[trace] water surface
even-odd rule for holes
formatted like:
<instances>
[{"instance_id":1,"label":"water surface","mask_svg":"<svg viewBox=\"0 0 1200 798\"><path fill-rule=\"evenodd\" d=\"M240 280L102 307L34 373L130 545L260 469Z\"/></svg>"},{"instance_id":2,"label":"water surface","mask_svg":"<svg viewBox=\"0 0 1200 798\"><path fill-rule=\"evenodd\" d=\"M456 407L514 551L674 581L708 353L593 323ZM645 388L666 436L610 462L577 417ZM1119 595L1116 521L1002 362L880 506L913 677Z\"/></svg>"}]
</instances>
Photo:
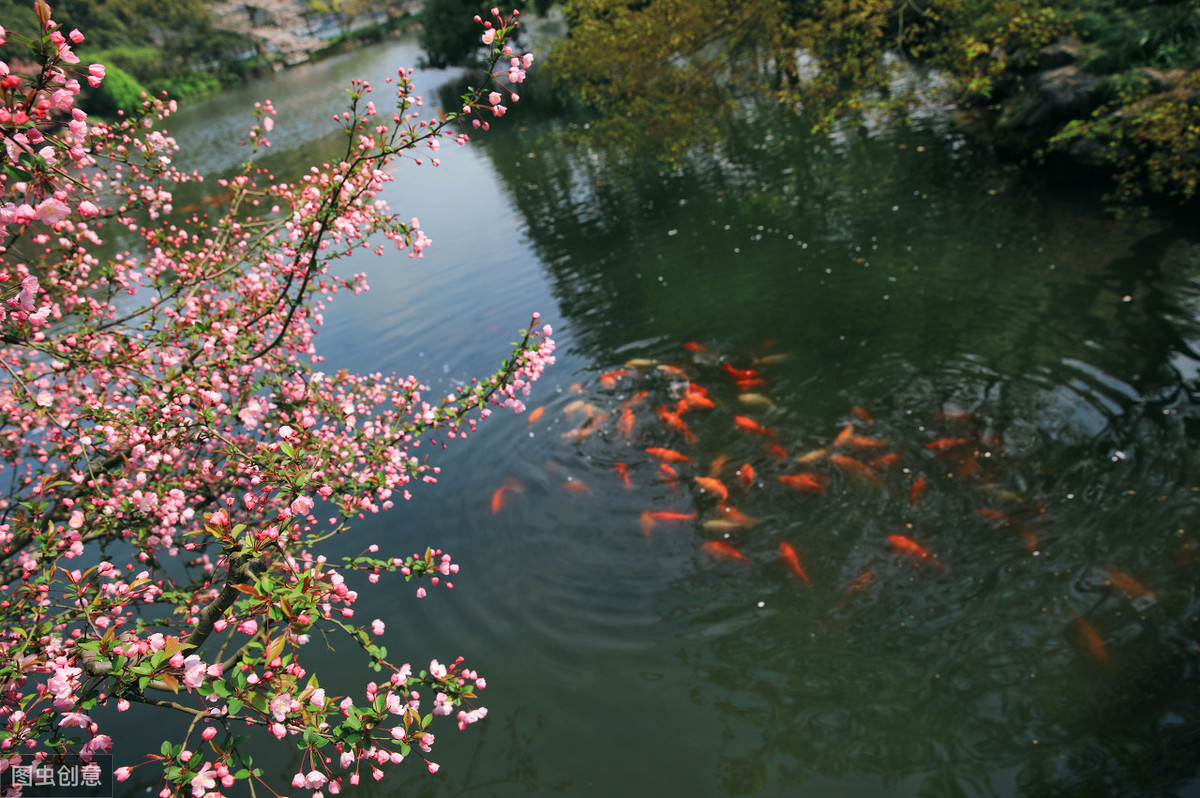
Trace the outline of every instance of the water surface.
<instances>
[{"instance_id":1,"label":"water surface","mask_svg":"<svg viewBox=\"0 0 1200 798\"><path fill-rule=\"evenodd\" d=\"M486 724L438 736L435 778L418 763L362 790L369 795L1165 795L1193 789L1200 728L1196 578L1196 397L1200 245L1186 219L1112 220L1094 195L993 162L935 119L914 130L813 137L802 120L773 108L749 108L726 144L675 167L606 168L601 157L555 138L566 123L548 109L518 106L498 129L432 167L401 164L386 199L417 217L435 243L424 259L356 257L347 269L368 272L372 292L333 303L319 345L329 367L416 374L444 389L494 368L533 309L555 324L560 362L537 386L529 406L547 408L540 422L498 415L467 440L433 452L444 476L394 512L368 519L330 554L359 552L372 540L398 556L435 544L463 564L454 588L420 600L400 581L363 591L359 613L387 622L389 650L416 663L462 655L488 679ZM366 75L377 85L418 53L404 40L288 72L178 115L172 130L204 170L229 169L253 99L270 96L280 112L271 157L279 169L336 151L329 120L346 79ZM727 503L759 523L725 532L703 523L726 515L693 478L713 473L730 489ZM693 438L661 423L656 408L673 407L689 383L704 387L716 406L683 414ZM822 448L866 462L893 452L898 462L855 474L809 453ZM324 655L329 689L360 689L337 653ZM808 470L826 480L824 494L790 491L777 477ZM645 448L670 447L692 458L668 476ZM902 535L923 544L935 559L921 562L898 552L887 536ZM738 548L747 564L713 558L702 546L717 539ZM644 535L642 512L697 513L695 521L658 522ZM453 73L425 72L417 81L431 101ZM807 585L778 556L784 541L801 554ZM763 383L741 389L723 366L757 370ZM878 448L832 445L848 424ZM751 416L774 434L743 433L734 416ZM285 783L298 764L286 757L271 763ZM490 511L493 491L515 482L499 512ZM742 403L746 391L767 397L774 409ZM735 474L747 462L757 474L747 486ZM634 413L632 430L620 430L624 404Z\"/></svg>"}]
</instances>

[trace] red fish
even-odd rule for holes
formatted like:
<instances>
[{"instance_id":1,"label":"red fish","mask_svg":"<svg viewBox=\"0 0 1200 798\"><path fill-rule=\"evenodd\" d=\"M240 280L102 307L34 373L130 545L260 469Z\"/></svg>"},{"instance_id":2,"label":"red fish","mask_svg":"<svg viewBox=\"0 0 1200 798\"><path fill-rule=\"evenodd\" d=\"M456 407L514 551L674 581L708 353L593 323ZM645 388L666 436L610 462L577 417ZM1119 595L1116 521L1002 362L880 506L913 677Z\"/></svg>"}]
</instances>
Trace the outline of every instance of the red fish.
<instances>
[{"instance_id":1,"label":"red fish","mask_svg":"<svg viewBox=\"0 0 1200 798\"><path fill-rule=\"evenodd\" d=\"M709 470L709 476L715 478L719 478L720 473L729 459L727 455L721 454L711 462Z\"/></svg>"},{"instance_id":2,"label":"red fish","mask_svg":"<svg viewBox=\"0 0 1200 798\"><path fill-rule=\"evenodd\" d=\"M728 490L720 480L709 477L693 477L694 481L706 492L717 497L719 501L724 502L728 497Z\"/></svg>"},{"instance_id":3,"label":"red fish","mask_svg":"<svg viewBox=\"0 0 1200 798\"><path fill-rule=\"evenodd\" d=\"M709 541L701 545L702 550L714 557L718 559L737 561L745 565L749 565L749 562L745 556L733 546L723 541Z\"/></svg>"},{"instance_id":4,"label":"red fish","mask_svg":"<svg viewBox=\"0 0 1200 798\"><path fill-rule=\"evenodd\" d=\"M666 427L682 436L687 443L692 444L696 442L697 438L680 416L669 408L665 406L660 406L656 411L659 419Z\"/></svg>"},{"instance_id":5,"label":"red fish","mask_svg":"<svg viewBox=\"0 0 1200 798\"><path fill-rule=\"evenodd\" d=\"M870 450L885 447L886 441L859 435L852 435L845 441L845 445L861 450Z\"/></svg>"},{"instance_id":6,"label":"red fish","mask_svg":"<svg viewBox=\"0 0 1200 798\"><path fill-rule=\"evenodd\" d=\"M853 406L851 409L851 414L857 419L863 423L868 425L872 425L875 423L873 418L867 410L860 406Z\"/></svg>"},{"instance_id":7,"label":"red fish","mask_svg":"<svg viewBox=\"0 0 1200 798\"><path fill-rule=\"evenodd\" d=\"M1014 519L1003 512L987 508L980 508L975 512L983 518L1000 523L1007 526L1012 525L1016 523Z\"/></svg>"},{"instance_id":8,"label":"red fish","mask_svg":"<svg viewBox=\"0 0 1200 798\"><path fill-rule=\"evenodd\" d=\"M811 581L803 569L798 553L791 545L786 542L781 542L779 546L779 552L781 557L787 566L798 576L802 579L807 586L811 587Z\"/></svg>"},{"instance_id":9,"label":"red fish","mask_svg":"<svg viewBox=\"0 0 1200 798\"><path fill-rule=\"evenodd\" d=\"M532 424L539 420L545 414L546 410L544 405L536 408L530 412L527 420L527 424Z\"/></svg>"},{"instance_id":10,"label":"red fish","mask_svg":"<svg viewBox=\"0 0 1200 798\"><path fill-rule=\"evenodd\" d=\"M765 387L769 384L765 379L759 378L750 378L746 379L740 379L736 380L736 384L741 391L746 391L752 388L761 387Z\"/></svg>"},{"instance_id":11,"label":"red fish","mask_svg":"<svg viewBox=\"0 0 1200 798\"><path fill-rule=\"evenodd\" d=\"M655 522L650 512L651 511L642 511L640 518L641 529L644 536L648 539Z\"/></svg>"},{"instance_id":12,"label":"red fish","mask_svg":"<svg viewBox=\"0 0 1200 798\"><path fill-rule=\"evenodd\" d=\"M626 490L629 490L633 487L629 476L629 468L627 464L620 462L614 464L613 468L622 479Z\"/></svg>"},{"instance_id":13,"label":"red fish","mask_svg":"<svg viewBox=\"0 0 1200 798\"><path fill-rule=\"evenodd\" d=\"M521 493L525 491L515 479L510 478L506 484L497 489L493 494L491 501L491 513L497 514L504 504L504 497L507 492Z\"/></svg>"},{"instance_id":14,"label":"red fish","mask_svg":"<svg viewBox=\"0 0 1200 798\"><path fill-rule=\"evenodd\" d=\"M678 472L670 465L666 463L660 463L659 467L659 471L663 476L664 481L668 483L672 488L673 492L678 493Z\"/></svg>"},{"instance_id":15,"label":"red fish","mask_svg":"<svg viewBox=\"0 0 1200 798\"><path fill-rule=\"evenodd\" d=\"M744 463L736 472L738 477L742 484L748 487L754 484L756 477L755 471L753 467L750 463Z\"/></svg>"},{"instance_id":16,"label":"red fish","mask_svg":"<svg viewBox=\"0 0 1200 798\"><path fill-rule=\"evenodd\" d=\"M855 479L865 480L877 485L879 484L879 479L867 465L853 458L832 453L829 457L830 463L849 476Z\"/></svg>"},{"instance_id":17,"label":"red fish","mask_svg":"<svg viewBox=\"0 0 1200 798\"><path fill-rule=\"evenodd\" d=\"M641 403L647 398L649 394L647 390L640 390L619 406L622 408L631 408L636 406Z\"/></svg>"},{"instance_id":18,"label":"red fish","mask_svg":"<svg viewBox=\"0 0 1200 798\"><path fill-rule=\"evenodd\" d=\"M927 479L923 476L915 478L910 490L910 503L914 506L919 504L921 495L927 485Z\"/></svg>"},{"instance_id":19,"label":"red fish","mask_svg":"<svg viewBox=\"0 0 1200 798\"><path fill-rule=\"evenodd\" d=\"M682 344L684 350L694 353L702 353L708 350L704 346L695 342L689 341Z\"/></svg>"},{"instance_id":20,"label":"red fish","mask_svg":"<svg viewBox=\"0 0 1200 798\"><path fill-rule=\"evenodd\" d=\"M843 600L861 591L873 580L874 576L873 571L868 570L855 579L847 588L844 592L843 596Z\"/></svg>"},{"instance_id":21,"label":"red fish","mask_svg":"<svg viewBox=\"0 0 1200 798\"><path fill-rule=\"evenodd\" d=\"M833 444L835 447L845 445L850 438L854 435L855 429L854 425L850 424L843 428L835 438Z\"/></svg>"},{"instance_id":22,"label":"red fish","mask_svg":"<svg viewBox=\"0 0 1200 798\"><path fill-rule=\"evenodd\" d=\"M511 489L509 486L502 486L494 491L491 501L491 510L492 514L498 513L502 508L504 501L504 494Z\"/></svg>"},{"instance_id":23,"label":"red fish","mask_svg":"<svg viewBox=\"0 0 1200 798\"><path fill-rule=\"evenodd\" d=\"M792 490L803 493L814 493L823 495L826 491L825 485L827 478L821 475L810 472L803 472L799 474L789 475L785 474L778 477L779 482Z\"/></svg>"},{"instance_id":24,"label":"red fish","mask_svg":"<svg viewBox=\"0 0 1200 798\"><path fill-rule=\"evenodd\" d=\"M658 371L667 375L677 377L685 380L689 378L687 372L680 368L672 365L661 364L656 367Z\"/></svg>"},{"instance_id":25,"label":"red fish","mask_svg":"<svg viewBox=\"0 0 1200 798\"><path fill-rule=\"evenodd\" d=\"M715 409L715 403L710 399L702 389L696 390L700 386L689 385L688 389L683 397L679 399L676 405L676 412L680 414L687 411L695 409Z\"/></svg>"},{"instance_id":26,"label":"red fish","mask_svg":"<svg viewBox=\"0 0 1200 798\"><path fill-rule=\"evenodd\" d=\"M734 416L735 426L741 431L768 436L773 436L776 429L764 427L752 418L741 416Z\"/></svg>"},{"instance_id":27,"label":"red fish","mask_svg":"<svg viewBox=\"0 0 1200 798\"><path fill-rule=\"evenodd\" d=\"M942 438L926 444L926 448L933 451L943 452L969 444L971 440L964 438Z\"/></svg>"},{"instance_id":28,"label":"red fish","mask_svg":"<svg viewBox=\"0 0 1200 798\"><path fill-rule=\"evenodd\" d=\"M655 511L650 513L650 517L656 521L663 521L676 522L694 520L698 517L698 513L695 511L688 513L669 511Z\"/></svg>"},{"instance_id":29,"label":"red fish","mask_svg":"<svg viewBox=\"0 0 1200 798\"><path fill-rule=\"evenodd\" d=\"M1113 569L1101 568L1100 570L1106 575L1108 584L1118 589L1134 595L1144 596L1157 599L1158 595L1146 588L1130 575Z\"/></svg>"},{"instance_id":30,"label":"red fish","mask_svg":"<svg viewBox=\"0 0 1200 798\"><path fill-rule=\"evenodd\" d=\"M722 503L718 505L718 509L726 520L742 525L752 525L758 523L758 519L753 518L746 515L730 505Z\"/></svg>"},{"instance_id":31,"label":"red fish","mask_svg":"<svg viewBox=\"0 0 1200 798\"><path fill-rule=\"evenodd\" d=\"M601 375L598 380L602 387L612 390L616 387L619 379L628 376L632 376L635 372L623 368L611 371Z\"/></svg>"},{"instance_id":32,"label":"red fish","mask_svg":"<svg viewBox=\"0 0 1200 798\"><path fill-rule=\"evenodd\" d=\"M684 463L691 464L692 458L669 448L655 447L647 447L645 450L650 457L669 463Z\"/></svg>"},{"instance_id":33,"label":"red fish","mask_svg":"<svg viewBox=\"0 0 1200 798\"><path fill-rule=\"evenodd\" d=\"M900 454L896 453L889 453L874 459L868 464L870 468L875 469L883 468L893 466L899 463L902 459Z\"/></svg>"},{"instance_id":34,"label":"red fish","mask_svg":"<svg viewBox=\"0 0 1200 798\"><path fill-rule=\"evenodd\" d=\"M776 458L782 460L786 459L789 456L787 450L779 444L773 442L768 444L763 448L767 453Z\"/></svg>"},{"instance_id":35,"label":"red fish","mask_svg":"<svg viewBox=\"0 0 1200 798\"><path fill-rule=\"evenodd\" d=\"M626 407L621 410L621 415L617 423L617 428L619 433L623 438L628 439L632 437L632 433L636 420L635 415L629 407Z\"/></svg>"},{"instance_id":36,"label":"red fish","mask_svg":"<svg viewBox=\"0 0 1200 798\"><path fill-rule=\"evenodd\" d=\"M1108 664L1110 659L1107 649L1098 631L1083 617L1076 617L1072 622L1076 632L1079 642L1091 656L1101 664Z\"/></svg>"},{"instance_id":37,"label":"red fish","mask_svg":"<svg viewBox=\"0 0 1200 798\"><path fill-rule=\"evenodd\" d=\"M589 487L581 481L571 478L562 484L562 487L569 492L579 495L579 494L592 493Z\"/></svg>"},{"instance_id":38,"label":"red fish","mask_svg":"<svg viewBox=\"0 0 1200 798\"><path fill-rule=\"evenodd\" d=\"M898 534L891 534L887 539L889 543L898 553L911 558L930 563L939 571L944 570L944 565L935 558L929 551L912 539Z\"/></svg>"},{"instance_id":39,"label":"red fish","mask_svg":"<svg viewBox=\"0 0 1200 798\"><path fill-rule=\"evenodd\" d=\"M754 379L759 377L759 372L753 369L748 369L740 370L735 368L727 362L721 364L722 369L736 380L747 380Z\"/></svg>"}]
</instances>

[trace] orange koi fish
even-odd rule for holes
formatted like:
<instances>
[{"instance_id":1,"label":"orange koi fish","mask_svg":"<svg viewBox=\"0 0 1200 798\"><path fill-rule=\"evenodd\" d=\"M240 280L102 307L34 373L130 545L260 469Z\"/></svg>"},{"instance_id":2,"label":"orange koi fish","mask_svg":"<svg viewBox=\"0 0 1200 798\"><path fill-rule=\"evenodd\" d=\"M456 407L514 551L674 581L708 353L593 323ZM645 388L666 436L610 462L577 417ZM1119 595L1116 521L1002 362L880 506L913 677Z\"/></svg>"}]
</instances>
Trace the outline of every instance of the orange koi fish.
<instances>
[{"instance_id":1,"label":"orange koi fish","mask_svg":"<svg viewBox=\"0 0 1200 798\"><path fill-rule=\"evenodd\" d=\"M531 411L527 420L527 425L530 425L542 418L546 411L546 407L542 405Z\"/></svg>"},{"instance_id":2,"label":"orange koi fish","mask_svg":"<svg viewBox=\"0 0 1200 798\"><path fill-rule=\"evenodd\" d=\"M665 406L660 406L656 412L659 419L667 428L681 435L687 443L694 444L697 440L695 435L677 413Z\"/></svg>"},{"instance_id":3,"label":"orange koi fish","mask_svg":"<svg viewBox=\"0 0 1200 798\"><path fill-rule=\"evenodd\" d=\"M855 579L847 588L844 592L843 596L843 600L848 597L862 591L874 578L874 571L868 570Z\"/></svg>"},{"instance_id":4,"label":"orange koi fish","mask_svg":"<svg viewBox=\"0 0 1200 798\"><path fill-rule=\"evenodd\" d=\"M740 370L735 368L727 362L721 364L722 371L723 370L736 380L751 380L759 377L759 372L753 369L748 369Z\"/></svg>"},{"instance_id":5,"label":"orange koi fish","mask_svg":"<svg viewBox=\"0 0 1200 798\"><path fill-rule=\"evenodd\" d=\"M745 487L749 487L754 484L756 477L755 471L752 465L747 462L740 467L736 473L739 479Z\"/></svg>"},{"instance_id":6,"label":"orange koi fish","mask_svg":"<svg viewBox=\"0 0 1200 798\"><path fill-rule=\"evenodd\" d=\"M870 450L880 448L886 445L886 441L859 435L851 435L844 443L852 448L863 450Z\"/></svg>"},{"instance_id":7,"label":"orange koi fish","mask_svg":"<svg viewBox=\"0 0 1200 798\"><path fill-rule=\"evenodd\" d=\"M792 490L803 493L814 493L823 495L826 491L827 478L821 475L809 472L803 472L799 474L789 475L785 474L778 477L779 482Z\"/></svg>"},{"instance_id":8,"label":"orange koi fish","mask_svg":"<svg viewBox=\"0 0 1200 798\"><path fill-rule=\"evenodd\" d=\"M676 405L676 412L681 414L687 410L702 409L713 409L717 406L707 395L703 390L696 390L699 386L689 384L689 386L683 397L679 399Z\"/></svg>"},{"instance_id":9,"label":"orange koi fish","mask_svg":"<svg viewBox=\"0 0 1200 798\"><path fill-rule=\"evenodd\" d=\"M734 416L735 426L741 431L768 436L773 436L776 432L775 428L769 428L761 426L758 422L751 418L743 416Z\"/></svg>"},{"instance_id":10,"label":"orange koi fish","mask_svg":"<svg viewBox=\"0 0 1200 798\"><path fill-rule=\"evenodd\" d=\"M728 490L720 480L709 477L693 477L694 481L706 492L716 496L721 503L728 498Z\"/></svg>"},{"instance_id":11,"label":"orange koi fish","mask_svg":"<svg viewBox=\"0 0 1200 798\"><path fill-rule=\"evenodd\" d=\"M753 525L758 523L758 519L753 518L746 515L735 508L727 504L722 503L718 505L718 509L726 520L745 526Z\"/></svg>"},{"instance_id":12,"label":"orange koi fish","mask_svg":"<svg viewBox=\"0 0 1200 798\"><path fill-rule=\"evenodd\" d=\"M621 411L620 417L617 423L617 429L622 438L628 439L632 437L633 430L636 420L635 415L629 407L624 407Z\"/></svg>"},{"instance_id":13,"label":"orange koi fish","mask_svg":"<svg viewBox=\"0 0 1200 798\"><path fill-rule=\"evenodd\" d=\"M891 534L887 539L890 545L902 555L921 561L928 562L940 571L944 570L944 565L933 556L929 551L912 539L898 534Z\"/></svg>"},{"instance_id":14,"label":"orange koi fish","mask_svg":"<svg viewBox=\"0 0 1200 798\"><path fill-rule=\"evenodd\" d=\"M910 503L914 506L919 504L921 495L927 485L927 479L923 476L915 478L910 490Z\"/></svg>"},{"instance_id":15,"label":"orange koi fish","mask_svg":"<svg viewBox=\"0 0 1200 798\"><path fill-rule=\"evenodd\" d=\"M926 448L933 451L939 452L943 452L969 444L971 440L964 438L943 438L927 443Z\"/></svg>"},{"instance_id":16,"label":"orange koi fish","mask_svg":"<svg viewBox=\"0 0 1200 798\"><path fill-rule=\"evenodd\" d=\"M868 464L870 468L877 469L894 466L902 460L901 455L897 453L889 453L874 459Z\"/></svg>"},{"instance_id":17,"label":"orange koi fish","mask_svg":"<svg viewBox=\"0 0 1200 798\"><path fill-rule=\"evenodd\" d=\"M565 406L563 410L564 415L571 421L575 415L581 412L586 412L588 404L584 399L577 399Z\"/></svg>"},{"instance_id":18,"label":"orange koi fish","mask_svg":"<svg viewBox=\"0 0 1200 798\"><path fill-rule=\"evenodd\" d=\"M492 514L497 514L502 508L504 500L504 495L508 489L505 485L496 489L492 496L491 503L491 510Z\"/></svg>"},{"instance_id":19,"label":"orange koi fish","mask_svg":"<svg viewBox=\"0 0 1200 798\"><path fill-rule=\"evenodd\" d=\"M833 446L836 447L845 445L855 432L855 428L853 424L849 424L840 431L833 442Z\"/></svg>"},{"instance_id":20,"label":"orange koi fish","mask_svg":"<svg viewBox=\"0 0 1200 798\"><path fill-rule=\"evenodd\" d=\"M647 447L645 450L649 456L667 463L692 463L692 458L669 448L655 447Z\"/></svg>"},{"instance_id":21,"label":"orange koi fish","mask_svg":"<svg viewBox=\"0 0 1200 798\"><path fill-rule=\"evenodd\" d=\"M629 490L633 487L629 475L629 468L626 463L618 462L614 464L613 468L622 479L626 490Z\"/></svg>"},{"instance_id":22,"label":"orange koi fish","mask_svg":"<svg viewBox=\"0 0 1200 798\"><path fill-rule=\"evenodd\" d=\"M569 492L578 495L580 494L591 493L590 488L582 482L574 478L570 478L562 484L562 487Z\"/></svg>"},{"instance_id":23,"label":"orange koi fish","mask_svg":"<svg viewBox=\"0 0 1200 798\"><path fill-rule=\"evenodd\" d=\"M1078 616L1072 621L1078 641L1091 656L1101 664L1109 664L1110 658L1107 649L1098 631L1083 617Z\"/></svg>"},{"instance_id":24,"label":"orange koi fish","mask_svg":"<svg viewBox=\"0 0 1200 798\"><path fill-rule=\"evenodd\" d=\"M1107 577L1106 584L1134 595L1144 596L1157 599L1158 595L1146 588L1130 575L1116 570L1105 568L1098 569Z\"/></svg>"},{"instance_id":25,"label":"orange koi fish","mask_svg":"<svg viewBox=\"0 0 1200 798\"><path fill-rule=\"evenodd\" d=\"M736 561L748 566L749 562L745 556L733 546L723 541L717 541L704 542L701 547L706 553L718 559Z\"/></svg>"},{"instance_id":26,"label":"orange koi fish","mask_svg":"<svg viewBox=\"0 0 1200 798\"><path fill-rule=\"evenodd\" d=\"M620 405L621 409L628 408L632 408L642 403L648 396L648 390L640 390Z\"/></svg>"},{"instance_id":27,"label":"orange koi fish","mask_svg":"<svg viewBox=\"0 0 1200 798\"><path fill-rule=\"evenodd\" d=\"M738 379L735 382L740 391L747 391L753 388L759 388L768 386L768 382L764 379L760 378L750 378L746 379Z\"/></svg>"},{"instance_id":28,"label":"orange koi fish","mask_svg":"<svg viewBox=\"0 0 1200 798\"><path fill-rule=\"evenodd\" d=\"M879 479L867 465L853 458L832 453L829 457L829 462L851 478L865 480L874 484L879 485Z\"/></svg>"},{"instance_id":29,"label":"orange koi fish","mask_svg":"<svg viewBox=\"0 0 1200 798\"><path fill-rule=\"evenodd\" d=\"M642 532L645 537L649 539L651 531L655 523L650 511L643 511L640 516L640 523Z\"/></svg>"},{"instance_id":30,"label":"orange koi fish","mask_svg":"<svg viewBox=\"0 0 1200 798\"><path fill-rule=\"evenodd\" d=\"M576 382L569 385L568 391L572 394L578 395L582 395L586 393L586 388L580 383Z\"/></svg>"},{"instance_id":31,"label":"orange koi fish","mask_svg":"<svg viewBox=\"0 0 1200 798\"><path fill-rule=\"evenodd\" d=\"M683 343L683 347L686 351L694 353L702 353L707 351L706 347L696 342L690 341Z\"/></svg>"},{"instance_id":32,"label":"orange koi fish","mask_svg":"<svg viewBox=\"0 0 1200 798\"><path fill-rule=\"evenodd\" d=\"M673 467L666 463L659 463L659 471L662 476L664 481L668 483L672 488L673 492L678 493L678 473Z\"/></svg>"},{"instance_id":33,"label":"orange koi fish","mask_svg":"<svg viewBox=\"0 0 1200 798\"><path fill-rule=\"evenodd\" d=\"M656 367L658 371L669 376L672 376L686 380L689 379L688 373L681 368L671 365L661 364Z\"/></svg>"},{"instance_id":34,"label":"orange koi fish","mask_svg":"<svg viewBox=\"0 0 1200 798\"><path fill-rule=\"evenodd\" d=\"M983 518L1000 523L1006 526L1014 525L1016 522L1013 518L1003 512L988 508L980 508L975 512Z\"/></svg>"},{"instance_id":35,"label":"orange koi fish","mask_svg":"<svg viewBox=\"0 0 1200 798\"><path fill-rule=\"evenodd\" d=\"M698 516L697 512L686 513L669 511L655 511L650 513L650 517L656 521L664 521L675 522L695 520Z\"/></svg>"},{"instance_id":36,"label":"orange koi fish","mask_svg":"<svg viewBox=\"0 0 1200 798\"><path fill-rule=\"evenodd\" d=\"M602 387L610 390L615 389L620 379L627 376L633 376L635 372L623 368L607 372L601 375L598 380Z\"/></svg>"},{"instance_id":37,"label":"orange koi fish","mask_svg":"<svg viewBox=\"0 0 1200 798\"><path fill-rule=\"evenodd\" d=\"M874 579L874 575L873 571L869 570L863 573L855 579L851 583L845 590L837 603L835 609L840 611L847 601L855 595L863 591L870 582Z\"/></svg>"},{"instance_id":38,"label":"orange koi fish","mask_svg":"<svg viewBox=\"0 0 1200 798\"><path fill-rule=\"evenodd\" d=\"M778 459L783 460L788 457L788 453L784 447L777 443L772 442L767 444L764 449L768 454Z\"/></svg>"},{"instance_id":39,"label":"orange koi fish","mask_svg":"<svg viewBox=\"0 0 1200 798\"><path fill-rule=\"evenodd\" d=\"M811 587L811 581L803 569L799 556L795 549L788 542L781 542L779 546L779 552L781 557L787 566L799 577L803 580L806 586Z\"/></svg>"},{"instance_id":40,"label":"orange koi fish","mask_svg":"<svg viewBox=\"0 0 1200 798\"><path fill-rule=\"evenodd\" d=\"M709 472L709 476L715 478L719 478L720 473L728 461L728 456L724 454L720 454L710 465Z\"/></svg>"},{"instance_id":41,"label":"orange koi fish","mask_svg":"<svg viewBox=\"0 0 1200 798\"><path fill-rule=\"evenodd\" d=\"M875 423L873 418L867 410L860 406L855 405L851 408L850 412L856 419L865 424L872 425Z\"/></svg>"},{"instance_id":42,"label":"orange koi fish","mask_svg":"<svg viewBox=\"0 0 1200 798\"><path fill-rule=\"evenodd\" d=\"M605 417L604 413L597 415L590 415L586 418L576 427L562 434L562 438L566 440L578 441L595 433L600 427Z\"/></svg>"},{"instance_id":43,"label":"orange koi fish","mask_svg":"<svg viewBox=\"0 0 1200 798\"><path fill-rule=\"evenodd\" d=\"M796 458L797 464L810 464L821 460L827 457L829 453L828 449L823 448L810 451Z\"/></svg>"}]
</instances>

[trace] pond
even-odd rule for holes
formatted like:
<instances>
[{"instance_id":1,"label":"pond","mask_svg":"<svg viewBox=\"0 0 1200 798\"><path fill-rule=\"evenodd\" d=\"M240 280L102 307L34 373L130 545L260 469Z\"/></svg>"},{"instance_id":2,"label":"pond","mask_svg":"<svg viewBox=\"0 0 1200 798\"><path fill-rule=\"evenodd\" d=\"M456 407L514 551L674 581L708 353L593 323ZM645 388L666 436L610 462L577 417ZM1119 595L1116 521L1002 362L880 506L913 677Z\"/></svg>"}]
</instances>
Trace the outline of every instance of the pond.
<instances>
[{"instance_id":1,"label":"pond","mask_svg":"<svg viewBox=\"0 0 1200 798\"><path fill-rule=\"evenodd\" d=\"M602 159L555 136L570 123L547 109L517 106L497 128L437 166L402 163L386 199L416 217L434 243L423 259L356 257L349 268L368 273L371 292L331 304L318 345L328 368L416 374L440 389L494 369L534 309L554 325L559 358L529 400L543 415L496 415L465 441L431 452L443 475L395 511L368 519L329 554L356 553L372 541L399 556L434 544L463 565L453 588L419 599L399 580L363 592L359 615L386 621L392 658L417 663L460 656L487 678L487 721L461 733L442 732L432 755L443 769L432 777L419 762L361 790L366 795L1156 795L1199 792L1196 753L1200 738L1200 547L1196 441L1200 433L1200 245L1193 219L1152 217L1120 222L1105 214L1095 187L996 163L935 117L911 129L813 136L802 119L776 108L747 108L735 136L672 167L606 168ZM282 171L336 150L331 119L349 77L383 78L419 58L413 41L398 40L276 76L181 111L170 128L202 170L230 169L254 100L270 97L280 111L269 164ZM358 690L366 672L346 666L346 652L325 653L322 686ZM264 747L266 770L286 784L298 762ZM457 72L418 73L428 103Z\"/></svg>"}]
</instances>

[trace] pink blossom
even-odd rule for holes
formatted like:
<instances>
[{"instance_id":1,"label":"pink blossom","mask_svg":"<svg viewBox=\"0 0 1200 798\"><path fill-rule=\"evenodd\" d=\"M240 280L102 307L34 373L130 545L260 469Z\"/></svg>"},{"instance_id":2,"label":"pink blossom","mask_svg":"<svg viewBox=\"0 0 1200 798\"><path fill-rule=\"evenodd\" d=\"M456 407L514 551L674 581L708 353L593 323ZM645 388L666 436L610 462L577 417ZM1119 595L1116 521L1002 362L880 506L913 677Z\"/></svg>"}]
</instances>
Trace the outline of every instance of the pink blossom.
<instances>
[{"instance_id":1,"label":"pink blossom","mask_svg":"<svg viewBox=\"0 0 1200 798\"><path fill-rule=\"evenodd\" d=\"M96 63L89 66L89 72L88 83L94 88L98 87L105 76L106 69L104 64Z\"/></svg>"},{"instance_id":2,"label":"pink blossom","mask_svg":"<svg viewBox=\"0 0 1200 798\"><path fill-rule=\"evenodd\" d=\"M502 100L502 96L499 92L493 91L488 95L488 99L491 105L495 105L499 104Z\"/></svg>"},{"instance_id":3,"label":"pink blossom","mask_svg":"<svg viewBox=\"0 0 1200 798\"><path fill-rule=\"evenodd\" d=\"M493 43L495 36L495 30L489 27L482 35L482 40L483 44L487 45L491 45Z\"/></svg>"},{"instance_id":4,"label":"pink blossom","mask_svg":"<svg viewBox=\"0 0 1200 798\"><path fill-rule=\"evenodd\" d=\"M295 498L291 503L289 507L293 515L302 517L307 516L314 506L314 502L310 497L302 495Z\"/></svg>"},{"instance_id":5,"label":"pink blossom","mask_svg":"<svg viewBox=\"0 0 1200 798\"><path fill-rule=\"evenodd\" d=\"M204 682L206 667L198 655L192 654L185 658L183 665L184 669L183 682L189 690L201 686Z\"/></svg>"},{"instance_id":6,"label":"pink blossom","mask_svg":"<svg viewBox=\"0 0 1200 798\"><path fill-rule=\"evenodd\" d=\"M215 773L211 762L205 762L201 768L192 778L190 784L194 798L198 798L216 787L216 782Z\"/></svg>"},{"instance_id":7,"label":"pink blossom","mask_svg":"<svg viewBox=\"0 0 1200 798\"><path fill-rule=\"evenodd\" d=\"M371 624L373 635L380 636L384 634L385 626L384 622L379 619L374 619Z\"/></svg>"}]
</instances>

